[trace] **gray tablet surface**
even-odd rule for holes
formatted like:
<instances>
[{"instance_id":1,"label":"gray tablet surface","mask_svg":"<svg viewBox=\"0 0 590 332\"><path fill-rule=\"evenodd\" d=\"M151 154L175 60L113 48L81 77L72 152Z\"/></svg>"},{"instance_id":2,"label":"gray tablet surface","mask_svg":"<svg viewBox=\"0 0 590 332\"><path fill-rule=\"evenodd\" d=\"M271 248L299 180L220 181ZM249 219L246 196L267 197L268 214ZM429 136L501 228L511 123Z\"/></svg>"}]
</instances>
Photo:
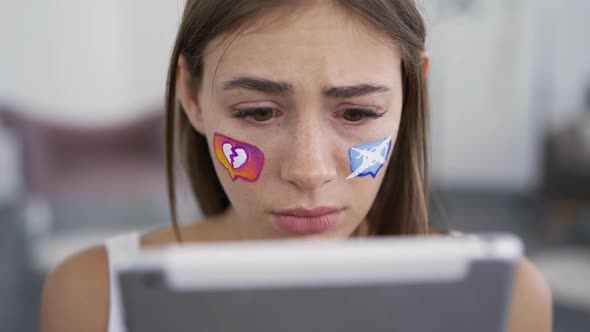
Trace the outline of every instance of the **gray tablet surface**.
<instances>
[{"instance_id":1,"label":"gray tablet surface","mask_svg":"<svg viewBox=\"0 0 590 332\"><path fill-rule=\"evenodd\" d=\"M177 331L243 331L268 332L332 331L347 332L370 331L408 331L499 332L505 329L515 266L522 252L521 241L510 235L478 236L480 237L440 238L403 237L307 243L274 241L261 243L194 245L146 251L123 262L117 267L128 332Z\"/></svg>"}]
</instances>

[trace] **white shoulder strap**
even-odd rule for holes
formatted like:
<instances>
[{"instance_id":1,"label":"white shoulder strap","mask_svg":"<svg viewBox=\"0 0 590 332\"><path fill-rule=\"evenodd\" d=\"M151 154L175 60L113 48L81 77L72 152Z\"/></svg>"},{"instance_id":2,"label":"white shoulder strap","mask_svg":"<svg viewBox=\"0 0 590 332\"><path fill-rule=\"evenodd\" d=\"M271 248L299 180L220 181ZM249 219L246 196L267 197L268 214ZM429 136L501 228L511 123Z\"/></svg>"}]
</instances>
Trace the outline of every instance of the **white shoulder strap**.
<instances>
[{"instance_id":1,"label":"white shoulder strap","mask_svg":"<svg viewBox=\"0 0 590 332\"><path fill-rule=\"evenodd\" d=\"M113 265L121 258L131 254L135 254L140 248L140 234L136 232L132 233L124 234L110 238L105 241L105 246L107 251L109 268L110 288L110 299L108 325L108 332L126 332L126 328L123 320L122 303L118 280L115 275Z\"/></svg>"}]
</instances>

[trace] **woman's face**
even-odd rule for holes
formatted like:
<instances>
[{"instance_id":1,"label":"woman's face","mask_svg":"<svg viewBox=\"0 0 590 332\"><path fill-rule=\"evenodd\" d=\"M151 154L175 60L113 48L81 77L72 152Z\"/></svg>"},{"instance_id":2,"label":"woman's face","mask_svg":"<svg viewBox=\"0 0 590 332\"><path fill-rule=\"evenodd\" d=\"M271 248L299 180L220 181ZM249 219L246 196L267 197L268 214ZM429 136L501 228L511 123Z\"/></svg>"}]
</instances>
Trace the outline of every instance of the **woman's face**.
<instances>
[{"instance_id":1,"label":"woman's face","mask_svg":"<svg viewBox=\"0 0 590 332\"><path fill-rule=\"evenodd\" d=\"M401 115L402 101L401 63L399 52L387 38L341 9L328 3L311 7L286 10L266 15L240 32L217 39L209 45L205 56L203 76L193 103L180 99L193 126L207 138L216 173L231 202L230 216L243 236L249 238L280 238L298 236L341 238L349 236L365 219L383 179L391 151L386 156L384 166L375 174L346 179L364 158L350 151L355 146L392 137L391 150L394 145ZM251 164L251 175L237 176L246 159ZM357 164L351 165L351 155ZM220 141L215 145L216 134Z\"/></svg>"}]
</instances>

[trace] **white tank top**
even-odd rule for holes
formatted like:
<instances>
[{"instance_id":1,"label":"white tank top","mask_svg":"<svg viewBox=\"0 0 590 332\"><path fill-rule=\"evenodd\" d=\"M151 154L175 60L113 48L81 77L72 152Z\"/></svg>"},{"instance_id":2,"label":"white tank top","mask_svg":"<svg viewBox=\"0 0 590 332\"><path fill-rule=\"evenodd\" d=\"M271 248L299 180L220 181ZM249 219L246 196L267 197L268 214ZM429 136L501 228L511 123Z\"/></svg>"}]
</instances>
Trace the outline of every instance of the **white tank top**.
<instances>
[{"instance_id":1,"label":"white tank top","mask_svg":"<svg viewBox=\"0 0 590 332\"><path fill-rule=\"evenodd\" d=\"M110 284L110 299L108 319L108 325L107 332L127 332L123 318L123 314L122 301L120 292L118 279L115 278L113 266L117 261L123 257L137 253L140 249L140 243L141 235L137 232L124 234L113 237L106 240L105 243L108 259Z\"/></svg>"}]
</instances>

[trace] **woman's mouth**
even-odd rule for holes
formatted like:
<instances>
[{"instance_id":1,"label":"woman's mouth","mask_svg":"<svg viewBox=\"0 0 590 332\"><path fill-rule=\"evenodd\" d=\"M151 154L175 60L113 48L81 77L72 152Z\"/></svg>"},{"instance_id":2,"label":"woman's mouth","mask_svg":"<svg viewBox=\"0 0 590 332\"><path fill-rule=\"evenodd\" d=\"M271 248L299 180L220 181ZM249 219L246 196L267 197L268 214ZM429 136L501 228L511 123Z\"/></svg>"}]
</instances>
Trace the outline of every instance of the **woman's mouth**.
<instances>
[{"instance_id":1,"label":"woman's mouth","mask_svg":"<svg viewBox=\"0 0 590 332\"><path fill-rule=\"evenodd\" d=\"M284 231L297 234L313 234L323 232L338 223L342 210L341 208L327 207L317 207L319 208L307 209L300 208L277 211L272 211L272 221L278 228Z\"/></svg>"}]
</instances>

